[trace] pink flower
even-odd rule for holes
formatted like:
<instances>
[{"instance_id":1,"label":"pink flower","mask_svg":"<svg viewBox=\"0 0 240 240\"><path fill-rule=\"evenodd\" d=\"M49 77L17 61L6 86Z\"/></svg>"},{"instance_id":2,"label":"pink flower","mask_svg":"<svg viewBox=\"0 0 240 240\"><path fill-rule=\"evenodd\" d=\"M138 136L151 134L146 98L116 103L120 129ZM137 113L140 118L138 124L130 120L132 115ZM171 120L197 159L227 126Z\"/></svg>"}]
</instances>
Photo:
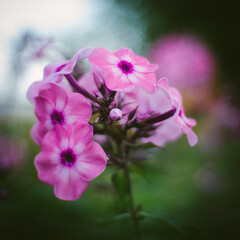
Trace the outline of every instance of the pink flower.
<instances>
[{"instance_id":1,"label":"pink flower","mask_svg":"<svg viewBox=\"0 0 240 240\"><path fill-rule=\"evenodd\" d=\"M132 90L134 86L138 86L146 90L151 92L155 92L156 86L156 77L154 72L158 69L158 65L154 64L150 64L148 60L143 57L135 55L132 50L127 48L123 48L119 49L113 53L104 48L95 48L92 52L89 57L89 62L95 65L99 68L103 70L105 75L105 82L107 86L110 90L121 91L126 92Z\"/></svg>"},{"instance_id":2,"label":"pink flower","mask_svg":"<svg viewBox=\"0 0 240 240\"><path fill-rule=\"evenodd\" d=\"M70 125L65 128L60 125L56 125L54 131L51 131L46 134L42 141L42 151L35 157L35 165L38 172L38 176L40 180L54 187L54 192L57 197L63 200L75 200L79 198L86 189L91 181L103 172L106 166L107 158L103 150L98 143L93 142L93 130L91 126L85 123L79 121Z\"/></svg>"},{"instance_id":3,"label":"pink flower","mask_svg":"<svg viewBox=\"0 0 240 240\"><path fill-rule=\"evenodd\" d=\"M58 83L62 81L64 75L72 73L73 70L78 60L83 59L89 57L90 54L92 50L92 48L85 48L81 50L70 60L58 63L52 64L47 65L44 69L43 80L32 83L32 84L29 88L27 94L28 99L32 102L34 102L34 97L38 96L39 89L46 83L50 82L54 82Z\"/></svg>"},{"instance_id":4,"label":"pink flower","mask_svg":"<svg viewBox=\"0 0 240 240\"><path fill-rule=\"evenodd\" d=\"M22 140L24 139L10 139L0 135L0 174L1 176L1 171L10 170L8 169L16 170L21 167L25 158L26 152L26 143Z\"/></svg>"},{"instance_id":5,"label":"pink flower","mask_svg":"<svg viewBox=\"0 0 240 240\"><path fill-rule=\"evenodd\" d=\"M39 96L35 98L35 111L38 121L35 125L32 130L32 136L36 143L40 144L43 137L47 132L53 129L55 125L60 125L65 126L80 120L84 122L88 122L90 118L91 114L91 108L90 104L86 98L80 94L76 93L71 93L67 94L65 90L56 84L52 83L49 83L44 86L44 89L40 90Z\"/></svg>"},{"instance_id":6,"label":"pink flower","mask_svg":"<svg viewBox=\"0 0 240 240\"><path fill-rule=\"evenodd\" d=\"M209 48L193 36L187 35L177 35L172 34L158 40L152 47L149 53L149 58L153 61L159 64L159 68L156 73L159 78L164 76L168 78L171 84L177 87L184 88L188 89L190 87L199 86L208 84L212 79L215 72L215 60L213 55Z\"/></svg>"},{"instance_id":7,"label":"pink flower","mask_svg":"<svg viewBox=\"0 0 240 240\"><path fill-rule=\"evenodd\" d=\"M157 114L162 114L169 111L174 108L177 108L176 112L174 116L158 124L154 124L158 127L157 128L150 137L140 139L144 143L151 142L158 146L164 146L167 142L177 140L182 134L182 133L186 134L190 145L192 146L196 144L197 140L197 136L191 129L191 127L196 125L196 121L185 116L180 93L174 88L170 88L168 84L168 80L166 78L162 78L158 83L157 91L153 95L140 89L134 91L130 93L126 93L125 100L124 104L126 105L123 110L124 113L129 112L133 109L137 107L136 118L142 120L144 119L144 117L148 118Z\"/></svg>"}]
</instances>

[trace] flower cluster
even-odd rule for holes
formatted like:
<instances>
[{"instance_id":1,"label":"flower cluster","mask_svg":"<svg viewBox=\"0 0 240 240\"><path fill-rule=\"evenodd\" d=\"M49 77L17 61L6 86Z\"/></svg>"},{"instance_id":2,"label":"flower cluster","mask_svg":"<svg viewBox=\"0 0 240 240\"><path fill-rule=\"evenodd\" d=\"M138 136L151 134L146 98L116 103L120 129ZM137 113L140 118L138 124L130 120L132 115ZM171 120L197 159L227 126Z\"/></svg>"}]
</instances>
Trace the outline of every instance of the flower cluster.
<instances>
[{"instance_id":1,"label":"flower cluster","mask_svg":"<svg viewBox=\"0 0 240 240\"><path fill-rule=\"evenodd\" d=\"M32 84L27 93L29 100L35 104L36 123L32 129L32 136L36 143L41 146L41 152L35 157L35 164L40 180L54 187L55 195L59 198L65 200L74 200L80 197L91 181L104 171L108 160L120 166L131 163L131 148L150 142L157 146L164 146L167 142L176 140L182 133L186 135L191 146L197 144L197 137L191 128L196 124L195 120L186 117L183 109L181 95L176 89L170 87L166 78L157 80L155 73L158 68L157 64L151 64L146 58L135 55L131 49L123 48L113 52L103 48L86 48L79 51L71 60L46 66L44 70L43 80ZM87 57L90 65L90 70L77 80L73 71L77 68L78 61ZM109 146L116 145L111 149L107 146L105 152L98 143L93 141L100 134L105 138L100 141L105 142ZM116 154L114 148L121 149ZM123 155L119 155L123 149ZM137 151L132 151L133 155Z\"/></svg>"}]
</instances>

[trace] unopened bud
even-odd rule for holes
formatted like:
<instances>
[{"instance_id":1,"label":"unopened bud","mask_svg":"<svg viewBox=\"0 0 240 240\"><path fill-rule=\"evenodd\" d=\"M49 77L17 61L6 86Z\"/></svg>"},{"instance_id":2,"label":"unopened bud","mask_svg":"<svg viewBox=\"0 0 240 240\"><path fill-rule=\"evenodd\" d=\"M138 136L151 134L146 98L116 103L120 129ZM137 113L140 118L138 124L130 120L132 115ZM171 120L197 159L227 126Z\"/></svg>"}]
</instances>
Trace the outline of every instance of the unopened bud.
<instances>
[{"instance_id":1,"label":"unopened bud","mask_svg":"<svg viewBox=\"0 0 240 240\"><path fill-rule=\"evenodd\" d=\"M109 108L113 109L117 107L117 103L114 101L110 103Z\"/></svg>"},{"instance_id":2,"label":"unopened bud","mask_svg":"<svg viewBox=\"0 0 240 240\"><path fill-rule=\"evenodd\" d=\"M117 108L113 108L110 112L109 116L111 120L116 121L121 119L122 118L122 114L121 110Z\"/></svg>"}]
</instances>

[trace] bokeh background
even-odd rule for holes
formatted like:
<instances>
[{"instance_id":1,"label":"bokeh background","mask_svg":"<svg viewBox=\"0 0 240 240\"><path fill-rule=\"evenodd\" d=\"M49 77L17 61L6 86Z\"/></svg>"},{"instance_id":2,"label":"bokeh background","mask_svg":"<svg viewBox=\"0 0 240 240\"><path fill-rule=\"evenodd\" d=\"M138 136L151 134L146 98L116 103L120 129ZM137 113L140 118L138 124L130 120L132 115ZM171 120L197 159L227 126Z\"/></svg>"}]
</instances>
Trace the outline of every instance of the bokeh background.
<instances>
[{"instance_id":1,"label":"bokeh background","mask_svg":"<svg viewBox=\"0 0 240 240\"><path fill-rule=\"evenodd\" d=\"M239 44L240 40L237 1L219 1L215 0L183 1L150 0L146 1L115 0L0 0L0 184L0 239L110 239L134 239L131 220L113 217L121 212L121 202L111 183L111 176L113 169L109 168L94 181L79 200L72 202L64 202L54 196L52 187L46 185L39 181L33 163L34 157L40 150L30 137L30 130L35 120L33 107L26 98L26 91L31 83L42 78L43 67L49 63L72 57L77 50L86 46L102 46L112 50L122 47L132 48L136 54L147 56L151 61L160 65L158 77L168 76L171 84L179 89L183 96L187 115L196 118L199 124L194 129L199 137L199 143L191 149L184 136L176 142L168 144L164 150L147 150L148 160L141 163L145 170L145 177L132 173L135 202L141 205L144 211L159 217L184 230L183 232L172 229L162 221L153 217L143 219L140 223L143 239L219 239L240 239L239 223L240 219L240 187L239 120Z\"/></svg>"}]
</instances>

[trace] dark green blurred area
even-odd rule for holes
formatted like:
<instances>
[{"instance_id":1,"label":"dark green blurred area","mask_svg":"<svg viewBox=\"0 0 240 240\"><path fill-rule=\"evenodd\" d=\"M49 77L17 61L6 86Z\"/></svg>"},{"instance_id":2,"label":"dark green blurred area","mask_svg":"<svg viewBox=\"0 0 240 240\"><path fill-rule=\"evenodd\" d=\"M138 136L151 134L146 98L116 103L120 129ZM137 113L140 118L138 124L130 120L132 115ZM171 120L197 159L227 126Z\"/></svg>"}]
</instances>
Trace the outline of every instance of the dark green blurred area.
<instances>
[{"instance_id":1,"label":"dark green blurred area","mask_svg":"<svg viewBox=\"0 0 240 240\"><path fill-rule=\"evenodd\" d=\"M166 149L149 153L151 158L142 164L145 169L145 179L135 173L131 175L133 183L135 203L141 205L143 211L165 219L175 226L180 227L184 232L179 232L157 221L147 218L140 221L141 232L144 239L237 239L240 212L239 203L240 199L239 180L239 141L228 139L223 142L218 152L212 153L202 152L198 146L190 148L185 137L178 141L168 145ZM121 212L119 198L113 187L111 180L113 169L109 168L99 177L93 181L88 189L79 200L72 202L61 201L54 196L52 187L46 185L38 180L36 171L33 164L33 160L39 149L28 136L30 125L21 122L22 136L29 144L29 149L24 166L17 172L13 172L0 182L1 195L0 206L0 213L1 239L110 239L134 239L131 220L110 220L105 225L103 220L110 219Z\"/></svg>"},{"instance_id":2,"label":"dark green blurred area","mask_svg":"<svg viewBox=\"0 0 240 240\"><path fill-rule=\"evenodd\" d=\"M201 239L205 240L240 239L240 231L238 226L240 221L240 167L239 140L226 135L217 151L203 152L199 146L190 148L184 135L177 143L168 144L165 150L161 150L151 153L148 161L142 163L145 169L146 178L132 174L135 203L141 204L143 211L165 219L182 228L184 232L175 231L157 221L150 219L144 219L139 222L143 239L174 239ZM27 141L28 150L23 168L0 179L0 239L90 239L102 239L106 240L119 239L134 239L132 222L128 220L110 221L105 224L101 220L107 220L121 213L118 195L114 190L111 181L112 169L108 168L104 173L93 182L79 200L72 202L65 202L56 198L53 193L53 188L39 181L32 161L40 149L30 139L30 129L33 123L25 123L12 119L11 124L1 123L1 129L7 134L15 134ZM235 1L156 1L152 0L144 1L134 1L125 0L116 2L119 7L133 10L139 12L147 25L147 38L150 43L159 37L171 32L191 32L203 39L215 51L219 64L219 84L222 91L229 91L235 103L239 104L238 88L239 84L239 55L237 51L240 41L239 36L238 9ZM201 130L199 126L196 130L197 135Z\"/></svg>"}]
</instances>

